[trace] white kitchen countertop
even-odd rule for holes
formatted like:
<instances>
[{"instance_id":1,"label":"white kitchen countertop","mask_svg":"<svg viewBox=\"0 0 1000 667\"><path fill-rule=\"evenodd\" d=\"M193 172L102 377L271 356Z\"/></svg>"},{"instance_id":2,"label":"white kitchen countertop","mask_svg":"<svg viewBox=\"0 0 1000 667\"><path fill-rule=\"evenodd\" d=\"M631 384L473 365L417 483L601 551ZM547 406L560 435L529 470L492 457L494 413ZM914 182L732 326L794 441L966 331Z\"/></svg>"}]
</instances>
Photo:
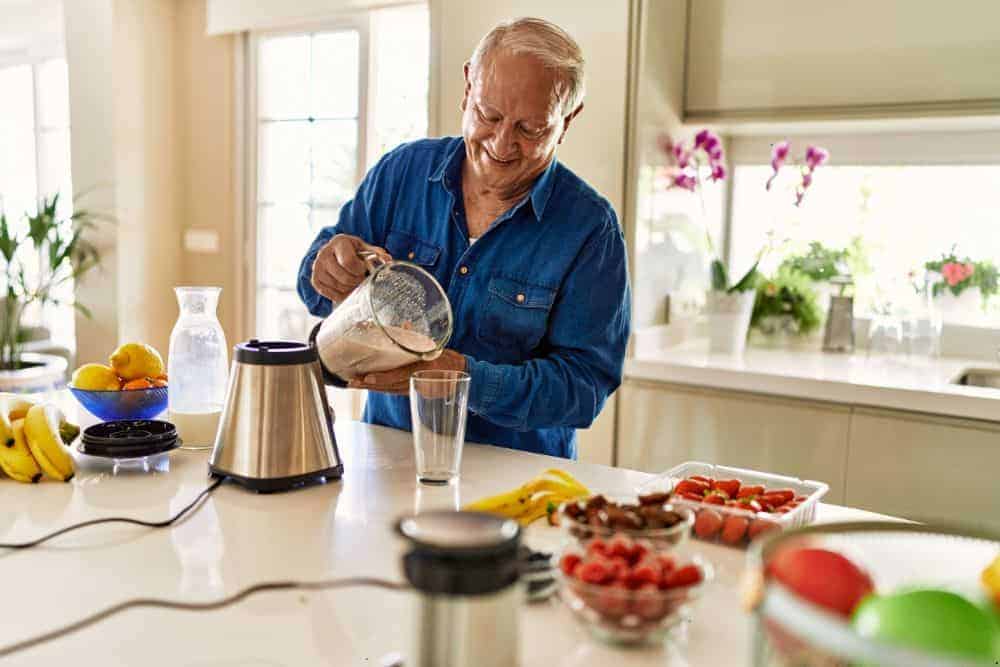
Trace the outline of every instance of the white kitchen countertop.
<instances>
[{"instance_id":1,"label":"white kitchen countertop","mask_svg":"<svg viewBox=\"0 0 1000 667\"><path fill-rule=\"evenodd\" d=\"M1000 391L948 383L967 368L1000 368L987 362L947 357L913 362L891 362L868 360L864 352L852 354L825 353L814 349L776 349L748 347L742 358L708 353L706 341L693 341L673 347L644 351L625 363L626 378L656 381L871 407L895 409L1000 422Z\"/></svg>"},{"instance_id":2,"label":"white kitchen countertop","mask_svg":"<svg viewBox=\"0 0 1000 667\"><path fill-rule=\"evenodd\" d=\"M135 596L206 601L266 580L312 580L363 575L401 580L401 545L390 526L403 513L435 507L451 507L516 486L554 465L567 469L595 491L629 494L648 474L567 461L483 445L466 446L460 485L443 488L421 487L415 483L410 433L344 421L335 427L346 470L343 481L282 494L256 495L229 484L218 489L195 514L172 528L159 530L113 525L86 529L27 552L0 552L2 570L0 646L61 626L102 608ZM279 665L376 665L385 653L407 650L413 594L370 589L347 589L322 593L268 592L216 612L194 613L160 610L130 610L87 629L7 658L3 665L76 664L194 666ZM629 665L747 664L750 647L750 620L740 609L738 585L745 552L692 541L685 549L702 554L716 566L717 579L700 602L691 622L681 626L663 647L624 651L593 641L556 600L524 607L521 619L523 665L578 667L627 660ZM21 541L77 521L111 515L125 515L151 520L164 519L188 503L207 485L207 453L175 451L155 473L113 473L106 461L78 455L78 475L68 484L47 481L33 486L0 479L0 541ZM537 549L555 549L561 534L541 521L527 530L526 542ZM821 504L819 521L871 519L879 515ZM71 418L75 408L61 396Z\"/></svg>"}]
</instances>

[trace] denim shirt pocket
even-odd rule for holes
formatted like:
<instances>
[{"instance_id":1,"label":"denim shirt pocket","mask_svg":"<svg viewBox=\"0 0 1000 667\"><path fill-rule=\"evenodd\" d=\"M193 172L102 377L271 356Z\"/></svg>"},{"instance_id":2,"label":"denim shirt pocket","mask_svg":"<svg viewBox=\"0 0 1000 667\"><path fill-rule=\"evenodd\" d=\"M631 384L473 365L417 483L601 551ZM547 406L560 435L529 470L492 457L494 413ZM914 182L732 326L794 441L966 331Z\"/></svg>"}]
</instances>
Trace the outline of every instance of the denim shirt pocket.
<instances>
[{"instance_id":1,"label":"denim shirt pocket","mask_svg":"<svg viewBox=\"0 0 1000 667\"><path fill-rule=\"evenodd\" d=\"M505 349L516 349L523 355L534 350L539 344L547 329L549 314L555 298L556 290L501 276L493 276L488 283L488 298L480 319L477 335L483 342Z\"/></svg>"},{"instance_id":2,"label":"denim shirt pocket","mask_svg":"<svg viewBox=\"0 0 1000 667\"><path fill-rule=\"evenodd\" d=\"M407 233L398 231L390 231L386 237L385 248L395 260L407 261L425 267L430 267L435 265L441 253L440 247Z\"/></svg>"}]
</instances>

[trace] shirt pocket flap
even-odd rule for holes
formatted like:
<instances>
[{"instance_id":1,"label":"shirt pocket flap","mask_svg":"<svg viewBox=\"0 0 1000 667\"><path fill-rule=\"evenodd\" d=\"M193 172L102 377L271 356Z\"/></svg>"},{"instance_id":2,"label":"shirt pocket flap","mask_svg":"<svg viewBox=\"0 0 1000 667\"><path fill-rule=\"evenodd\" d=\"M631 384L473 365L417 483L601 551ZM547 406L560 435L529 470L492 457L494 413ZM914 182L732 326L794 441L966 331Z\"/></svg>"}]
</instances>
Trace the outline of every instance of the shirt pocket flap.
<instances>
[{"instance_id":1,"label":"shirt pocket flap","mask_svg":"<svg viewBox=\"0 0 1000 667\"><path fill-rule=\"evenodd\" d=\"M440 247L422 240L408 233L397 231L390 231L386 240L386 249L392 256L394 260L408 261L423 266L431 266L435 264L441 252Z\"/></svg>"},{"instance_id":2,"label":"shirt pocket flap","mask_svg":"<svg viewBox=\"0 0 1000 667\"><path fill-rule=\"evenodd\" d=\"M555 290L541 286L533 285L509 278L499 277L493 277L489 282L489 292L510 304L519 307L541 309L548 310L552 305L556 294Z\"/></svg>"}]
</instances>

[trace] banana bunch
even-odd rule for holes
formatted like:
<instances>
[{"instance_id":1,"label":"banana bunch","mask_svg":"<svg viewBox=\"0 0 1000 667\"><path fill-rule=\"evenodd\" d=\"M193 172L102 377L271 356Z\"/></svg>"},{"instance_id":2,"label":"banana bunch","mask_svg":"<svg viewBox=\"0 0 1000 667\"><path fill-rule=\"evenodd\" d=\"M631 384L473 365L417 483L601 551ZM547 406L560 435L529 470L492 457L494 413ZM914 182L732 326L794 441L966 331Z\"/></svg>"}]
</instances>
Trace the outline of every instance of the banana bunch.
<instances>
[{"instance_id":1,"label":"banana bunch","mask_svg":"<svg viewBox=\"0 0 1000 667\"><path fill-rule=\"evenodd\" d=\"M69 481L74 476L74 463L63 443L72 441L79 433L80 428L67 422L58 408L50 404L38 405L23 397L9 394L0 394L0 469L13 479L25 483L38 483L44 474L56 480Z\"/></svg>"},{"instance_id":2,"label":"banana bunch","mask_svg":"<svg viewBox=\"0 0 1000 667\"><path fill-rule=\"evenodd\" d=\"M557 506L562 503L590 495L590 491L569 473L559 469L549 469L542 475L531 480L514 490L479 500L465 506L463 510L485 512L500 515L517 520L521 525L525 526L546 515L550 505Z\"/></svg>"}]
</instances>

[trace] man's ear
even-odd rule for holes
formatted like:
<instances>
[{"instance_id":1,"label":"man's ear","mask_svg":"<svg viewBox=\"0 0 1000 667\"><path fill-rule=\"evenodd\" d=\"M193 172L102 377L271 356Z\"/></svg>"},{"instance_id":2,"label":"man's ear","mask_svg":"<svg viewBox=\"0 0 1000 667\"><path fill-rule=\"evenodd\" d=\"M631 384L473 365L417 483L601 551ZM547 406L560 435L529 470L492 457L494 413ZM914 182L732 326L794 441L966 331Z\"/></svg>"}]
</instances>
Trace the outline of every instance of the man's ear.
<instances>
[{"instance_id":1,"label":"man's ear","mask_svg":"<svg viewBox=\"0 0 1000 667\"><path fill-rule=\"evenodd\" d=\"M463 94L463 98L460 104L460 109L464 112L466 109L471 89L471 78L470 80L471 63L467 61L463 66L463 73L465 81Z\"/></svg>"},{"instance_id":2,"label":"man's ear","mask_svg":"<svg viewBox=\"0 0 1000 667\"><path fill-rule=\"evenodd\" d=\"M575 109L568 115L564 117L563 126L558 142L561 145L572 121L583 111L584 104L581 102L576 109Z\"/></svg>"}]
</instances>

